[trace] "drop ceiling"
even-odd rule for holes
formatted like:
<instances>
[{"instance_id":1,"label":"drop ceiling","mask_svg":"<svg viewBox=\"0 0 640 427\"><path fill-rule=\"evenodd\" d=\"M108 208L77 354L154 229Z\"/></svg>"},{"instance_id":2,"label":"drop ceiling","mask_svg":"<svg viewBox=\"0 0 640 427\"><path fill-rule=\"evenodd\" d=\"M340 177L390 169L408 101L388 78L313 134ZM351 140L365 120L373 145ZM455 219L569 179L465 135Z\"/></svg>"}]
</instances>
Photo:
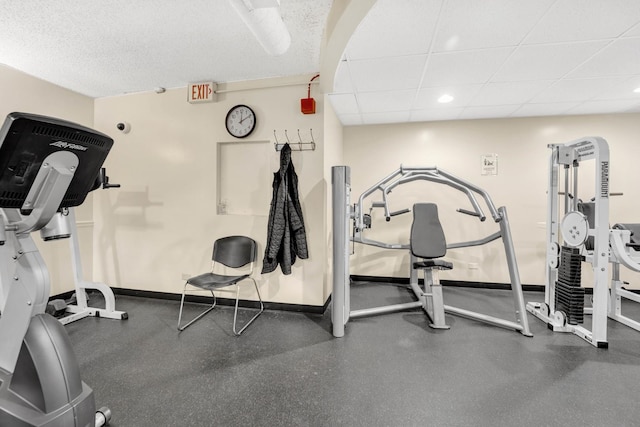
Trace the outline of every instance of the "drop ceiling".
<instances>
[{"instance_id":1,"label":"drop ceiling","mask_svg":"<svg viewBox=\"0 0 640 427\"><path fill-rule=\"evenodd\" d=\"M423 121L577 114L640 112L640 94L633 90L640 87L640 0L378 0L354 32L338 67L329 99L344 125ZM227 82L309 74L320 70L322 39L332 0L280 0L280 11L293 41L284 55L273 56L266 53L227 0L191 0L187 3L168 0L69 0L53 2L0 0L0 63L94 98L183 86L195 81ZM445 93L453 99L447 103L437 102Z\"/></svg>"},{"instance_id":2,"label":"drop ceiling","mask_svg":"<svg viewBox=\"0 0 640 427\"><path fill-rule=\"evenodd\" d=\"M640 0L443 0L378 0L352 35L337 71L334 89L329 98L343 124L351 125L419 121L610 113L640 112L640 77ZM447 103L437 102L445 94L453 99Z\"/></svg>"}]
</instances>

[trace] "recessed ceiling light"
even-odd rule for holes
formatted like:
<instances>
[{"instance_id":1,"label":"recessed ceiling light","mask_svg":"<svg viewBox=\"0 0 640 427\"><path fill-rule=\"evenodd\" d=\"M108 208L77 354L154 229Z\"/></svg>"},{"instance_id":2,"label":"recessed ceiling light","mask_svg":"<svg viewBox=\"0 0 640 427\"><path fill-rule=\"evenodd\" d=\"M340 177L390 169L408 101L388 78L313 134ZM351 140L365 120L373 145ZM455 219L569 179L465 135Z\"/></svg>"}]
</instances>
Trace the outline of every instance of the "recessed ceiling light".
<instances>
[{"instance_id":1,"label":"recessed ceiling light","mask_svg":"<svg viewBox=\"0 0 640 427\"><path fill-rule=\"evenodd\" d=\"M632 92L639 93L640 93L640 87L639 87L633 90L635 91Z\"/></svg>"},{"instance_id":2,"label":"recessed ceiling light","mask_svg":"<svg viewBox=\"0 0 640 427\"><path fill-rule=\"evenodd\" d=\"M441 103L448 103L454 100L453 96L452 96L448 94L444 94L438 98L438 102Z\"/></svg>"}]
</instances>

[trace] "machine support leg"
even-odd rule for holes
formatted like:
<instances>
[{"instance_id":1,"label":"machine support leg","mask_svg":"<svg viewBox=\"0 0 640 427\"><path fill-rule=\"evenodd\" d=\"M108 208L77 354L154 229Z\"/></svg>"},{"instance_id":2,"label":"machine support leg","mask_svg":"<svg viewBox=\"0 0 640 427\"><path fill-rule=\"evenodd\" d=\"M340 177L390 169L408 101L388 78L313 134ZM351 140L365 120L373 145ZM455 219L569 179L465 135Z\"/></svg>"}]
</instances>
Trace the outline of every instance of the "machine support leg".
<instances>
[{"instance_id":1,"label":"machine support leg","mask_svg":"<svg viewBox=\"0 0 640 427\"><path fill-rule=\"evenodd\" d=\"M516 322L522 326L521 333L526 336L533 336L529 328L526 308L517 264L515 254L506 208L503 206L498 209L501 216L500 227L511 281L511 285L516 313Z\"/></svg>"},{"instance_id":2,"label":"machine support leg","mask_svg":"<svg viewBox=\"0 0 640 427\"><path fill-rule=\"evenodd\" d=\"M448 329L451 327L445 323L445 311L444 307L442 287L439 281L438 270L430 269L425 269L425 288L427 295L426 301L427 303L427 311L432 321L429 326L436 329Z\"/></svg>"}]
</instances>

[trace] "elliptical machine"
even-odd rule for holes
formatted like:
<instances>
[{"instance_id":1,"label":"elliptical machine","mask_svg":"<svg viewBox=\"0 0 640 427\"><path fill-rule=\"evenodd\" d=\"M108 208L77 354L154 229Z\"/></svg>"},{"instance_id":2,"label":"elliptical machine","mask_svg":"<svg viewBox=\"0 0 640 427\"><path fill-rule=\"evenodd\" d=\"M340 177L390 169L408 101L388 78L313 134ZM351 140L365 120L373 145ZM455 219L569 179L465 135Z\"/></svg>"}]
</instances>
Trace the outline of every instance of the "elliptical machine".
<instances>
[{"instance_id":1,"label":"elliptical machine","mask_svg":"<svg viewBox=\"0 0 640 427\"><path fill-rule=\"evenodd\" d=\"M45 312L50 290L48 270L31 236L32 232L45 229L59 211L80 205L92 188L113 143L110 137L80 125L53 118L24 113L10 113L0 129L0 388L0 426L41 426L45 427L98 426L108 424L111 414L106 407L96 413L93 392L81 379L79 367L69 339L61 323Z\"/></svg>"}]
</instances>

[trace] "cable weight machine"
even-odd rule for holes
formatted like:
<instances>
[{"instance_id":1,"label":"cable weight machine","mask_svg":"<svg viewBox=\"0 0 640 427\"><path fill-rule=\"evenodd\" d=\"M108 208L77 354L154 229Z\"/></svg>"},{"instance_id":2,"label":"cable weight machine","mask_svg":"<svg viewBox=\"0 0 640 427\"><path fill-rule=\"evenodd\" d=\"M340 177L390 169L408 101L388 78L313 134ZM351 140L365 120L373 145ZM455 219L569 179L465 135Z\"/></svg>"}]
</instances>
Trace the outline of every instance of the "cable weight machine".
<instances>
[{"instance_id":1,"label":"cable weight machine","mask_svg":"<svg viewBox=\"0 0 640 427\"><path fill-rule=\"evenodd\" d=\"M529 328L522 289L507 215L505 207L496 208L487 192L472 184L436 167L401 167L378 182L360 195L357 203L351 206L350 168L346 166L333 166L332 172L333 250L333 276L332 313L333 333L334 337L343 337L346 323L351 319L418 308L422 308L431 320L431 327L441 329L449 329L445 322L445 312L476 320L517 331L526 336L532 336ZM425 277L424 289L419 286L417 270L412 267L417 259L411 254L410 285L416 298L414 302L351 311L350 296L350 242L369 245L387 249L404 250L410 249L409 244L388 243L372 240L363 236L363 232L371 226L371 217L364 213L364 201L373 194L380 191L382 200L372 202L371 208L383 208L387 222L394 216L409 212L409 208L393 212L389 210L388 195L397 186L420 180L423 180L445 185L466 195L471 205L471 209L458 209L458 212L475 217L482 222L487 218L476 197L480 196L486 205L492 218L499 225L499 230L479 240L449 244L446 249L452 249L483 245L502 238L511 282L515 312L515 321L503 319L444 304L437 273L433 279Z\"/></svg>"},{"instance_id":2,"label":"cable weight machine","mask_svg":"<svg viewBox=\"0 0 640 427\"><path fill-rule=\"evenodd\" d=\"M552 144L548 146L552 151L549 162L548 201L546 232L545 299L544 303L531 302L527 304L527 310L546 323L552 331L574 333L598 348L607 348L607 321L609 253L609 148L606 140L600 137L586 137L564 144ZM578 198L578 174L580 163L594 159L595 169L595 180L594 193L588 218ZM581 267L583 260L591 265L593 273L593 303L591 308L584 308L584 290L581 286ZM583 326L584 314L592 314L591 330ZM564 192L559 192L560 168L564 169ZM559 194L563 202L563 212L561 216Z\"/></svg>"},{"instance_id":3,"label":"cable weight machine","mask_svg":"<svg viewBox=\"0 0 640 427\"><path fill-rule=\"evenodd\" d=\"M549 168L547 224L547 244L545 296L544 302L527 302L527 310L543 321L555 332L573 333L598 348L608 348L607 327L608 319L615 320L640 332L640 322L622 314L622 298L640 303L640 295L625 289L626 283L620 279L620 267L623 266L634 272L640 272L640 224L616 224L609 228L609 198L620 194L609 191L610 156L608 142L600 137L585 137L565 144L552 144ZM578 197L578 172L581 162L594 160L595 174L594 197L588 202L582 202ZM582 286L581 268L583 263L590 264L593 273L591 306L585 306L585 290ZM559 191L560 167L564 170L564 191ZM584 315L591 315L591 330L584 326ZM560 219L560 202L558 196L562 196L563 215ZM609 286L609 268L611 268L611 283Z\"/></svg>"}]
</instances>

